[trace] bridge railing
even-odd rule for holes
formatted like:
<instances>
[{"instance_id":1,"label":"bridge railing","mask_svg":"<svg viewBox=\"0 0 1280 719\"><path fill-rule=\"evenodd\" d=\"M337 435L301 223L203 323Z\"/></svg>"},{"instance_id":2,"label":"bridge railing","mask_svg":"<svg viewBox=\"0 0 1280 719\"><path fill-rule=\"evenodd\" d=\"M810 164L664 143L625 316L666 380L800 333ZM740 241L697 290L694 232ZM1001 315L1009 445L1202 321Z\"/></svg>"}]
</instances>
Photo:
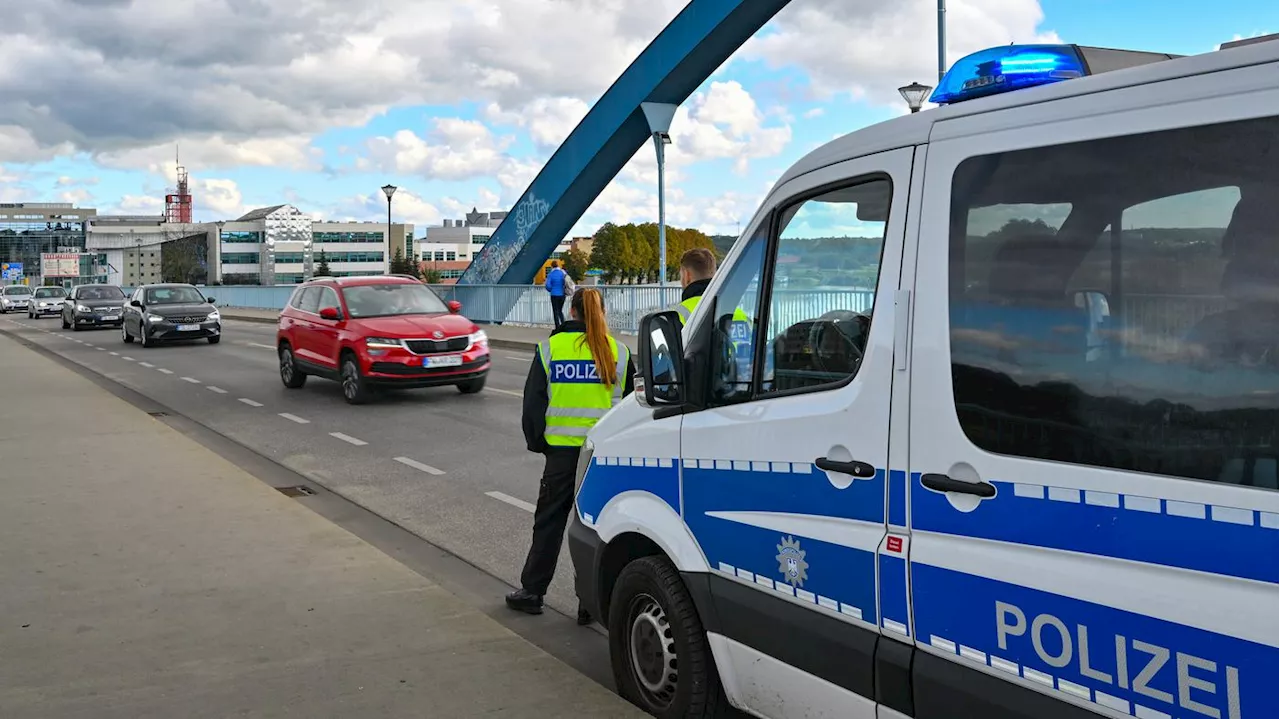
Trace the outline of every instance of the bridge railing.
<instances>
[{"instance_id":1,"label":"bridge railing","mask_svg":"<svg viewBox=\"0 0 1280 719\"><path fill-rule=\"evenodd\" d=\"M551 304L542 286L498 285L431 285L443 299L461 301L465 316L479 323L542 326L552 326ZM1127 294L1119 323L1130 331L1139 330L1147 343L1153 342L1170 347L1178 345L1183 335L1200 318L1223 308L1222 298ZM768 335L773 336L794 323L819 317L833 310L871 311L875 298L872 290L848 288L775 289ZM640 321L646 314L672 306L680 301L681 290L678 286L636 285L602 285L593 287L603 294L609 326L618 332L637 332ZM221 307L278 310L285 306L296 285L272 286L218 286L200 287L206 294L214 296ZM749 292L742 300L745 307L755 306L755 295Z\"/></svg>"}]
</instances>

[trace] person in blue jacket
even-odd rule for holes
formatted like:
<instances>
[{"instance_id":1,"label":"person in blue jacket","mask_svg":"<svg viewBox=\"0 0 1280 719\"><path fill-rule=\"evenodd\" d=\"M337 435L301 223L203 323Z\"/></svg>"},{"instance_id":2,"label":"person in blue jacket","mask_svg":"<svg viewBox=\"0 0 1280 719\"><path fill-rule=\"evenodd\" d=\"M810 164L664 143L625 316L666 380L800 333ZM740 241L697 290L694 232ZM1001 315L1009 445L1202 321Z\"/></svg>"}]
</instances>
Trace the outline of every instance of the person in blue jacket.
<instances>
[{"instance_id":1,"label":"person in blue jacket","mask_svg":"<svg viewBox=\"0 0 1280 719\"><path fill-rule=\"evenodd\" d=\"M572 281L564 270L559 267L559 262L553 260L546 275L545 287L550 295L554 325L557 329L564 324L563 308L567 294L572 293Z\"/></svg>"}]
</instances>

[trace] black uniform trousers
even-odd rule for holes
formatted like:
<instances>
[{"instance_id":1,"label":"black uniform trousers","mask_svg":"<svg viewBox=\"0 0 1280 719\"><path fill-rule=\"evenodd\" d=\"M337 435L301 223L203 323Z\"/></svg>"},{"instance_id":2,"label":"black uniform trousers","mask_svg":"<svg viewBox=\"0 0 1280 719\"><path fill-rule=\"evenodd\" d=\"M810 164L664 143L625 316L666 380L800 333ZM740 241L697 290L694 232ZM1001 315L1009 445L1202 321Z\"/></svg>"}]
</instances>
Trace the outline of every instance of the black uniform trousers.
<instances>
[{"instance_id":1,"label":"black uniform trousers","mask_svg":"<svg viewBox=\"0 0 1280 719\"><path fill-rule=\"evenodd\" d=\"M563 309L566 297L563 295L552 295L550 299L552 307L553 321L555 327L558 328L565 323Z\"/></svg>"},{"instance_id":2,"label":"black uniform trousers","mask_svg":"<svg viewBox=\"0 0 1280 719\"><path fill-rule=\"evenodd\" d=\"M573 507L576 470L581 448L577 447L552 447L545 452L545 465L534 516L533 538L521 576L522 586L527 592L544 597L554 576L570 513Z\"/></svg>"}]
</instances>

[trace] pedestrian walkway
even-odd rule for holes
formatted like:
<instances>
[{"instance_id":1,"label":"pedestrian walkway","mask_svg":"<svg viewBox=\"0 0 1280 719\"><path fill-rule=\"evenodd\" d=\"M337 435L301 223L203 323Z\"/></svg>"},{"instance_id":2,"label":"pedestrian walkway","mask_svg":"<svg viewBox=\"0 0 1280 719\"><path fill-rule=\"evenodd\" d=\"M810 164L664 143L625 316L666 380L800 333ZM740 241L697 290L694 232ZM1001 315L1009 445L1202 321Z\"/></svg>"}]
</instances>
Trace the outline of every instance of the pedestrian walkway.
<instances>
[{"instance_id":1,"label":"pedestrian walkway","mask_svg":"<svg viewBox=\"0 0 1280 719\"><path fill-rule=\"evenodd\" d=\"M269 717L637 717L631 706L421 576L159 421L50 359L0 333L0 363L7 375L0 418L0 615L0 716L5 719Z\"/></svg>"}]
</instances>

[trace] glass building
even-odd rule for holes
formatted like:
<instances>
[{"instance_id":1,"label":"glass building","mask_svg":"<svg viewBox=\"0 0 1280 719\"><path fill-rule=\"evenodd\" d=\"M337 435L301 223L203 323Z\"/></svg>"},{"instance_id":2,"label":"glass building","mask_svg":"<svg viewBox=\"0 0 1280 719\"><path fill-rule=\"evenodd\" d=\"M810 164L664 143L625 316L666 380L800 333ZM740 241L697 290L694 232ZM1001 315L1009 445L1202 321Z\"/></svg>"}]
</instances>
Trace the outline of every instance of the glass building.
<instances>
[{"instance_id":1,"label":"glass building","mask_svg":"<svg viewBox=\"0 0 1280 719\"><path fill-rule=\"evenodd\" d=\"M69 203L0 203L0 263L14 268L20 262L25 283L38 283L41 270L41 254L47 253L84 251L86 244L86 222L97 215L96 209L78 208ZM9 284L19 280L12 276L5 276L0 283Z\"/></svg>"}]
</instances>

